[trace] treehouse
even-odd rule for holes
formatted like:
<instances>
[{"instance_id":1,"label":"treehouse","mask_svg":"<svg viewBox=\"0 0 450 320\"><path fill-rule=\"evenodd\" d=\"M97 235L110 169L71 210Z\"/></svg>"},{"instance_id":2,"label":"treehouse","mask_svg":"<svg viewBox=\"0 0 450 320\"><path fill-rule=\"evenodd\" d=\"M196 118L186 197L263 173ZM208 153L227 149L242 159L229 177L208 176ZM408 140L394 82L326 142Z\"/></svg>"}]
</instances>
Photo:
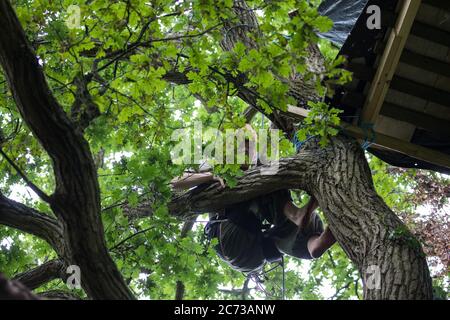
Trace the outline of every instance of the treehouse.
<instances>
[{"instance_id":1,"label":"treehouse","mask_svg":"<svg viewBox=\"0 0 450 320\"><path fill-rule=\"evenodd\" d=\"M335 22L335 27L330 33L323 36L338 44L342 44L340 54L346 56L348 61L345 68L353 73L353 82L337 88L335 94L329 101L331 105L343 110L341 117L343 129L346 133L367 143L368 151L391 165L409 168L420 168L450 174L450 2L446 0L379 0L347 1L324 1L320 10ZM369 29L368 21L374 14L370 6L377 5L381 10L381 28ZM288 111L301 117L307 115L307 110L291 106Z\"/></svg>"}]
</instances>

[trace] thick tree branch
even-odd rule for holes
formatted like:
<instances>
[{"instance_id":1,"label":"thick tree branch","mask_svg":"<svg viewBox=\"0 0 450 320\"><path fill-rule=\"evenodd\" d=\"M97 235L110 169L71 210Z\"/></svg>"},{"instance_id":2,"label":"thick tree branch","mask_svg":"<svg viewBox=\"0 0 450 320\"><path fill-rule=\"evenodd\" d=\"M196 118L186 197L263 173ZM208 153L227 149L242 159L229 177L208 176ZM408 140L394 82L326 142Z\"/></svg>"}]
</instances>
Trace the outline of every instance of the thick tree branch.
<instances>
[{"instance_id":1,"label":"thick tree branch","mask_svg":"<svg viewBox=\"0 0 450 320\"><path fill-rule=\"evenodd\" d=\"M219 210L236 203L252 199L256 197L283 189L295 189L297 188L307 190L314 176L320 169L320 163L318 159L326 154L326 150L318 150L313 153L310 150L304 149L299 153L293 157L280 159L279 161L252 169L245 172L244 176L240 177L236 186L232 188L219 189L217 184L199 186L191 191L174 194L168 205L170 214L183 219L191 219L196 215ZM126 204L122 206L125 214L130 217L135 218L150 216L154 213L151 210L153 199L149 199L142 202L135 208L130 207Z\"/></svg>"},{"instance_id":2,"label":"thick tree branch","mask_svg":"<svg viewBox=\"0 0 450 320\"><path fill-rule=\"evenodd\" d=\"M60 254L63 246L63 233L61 224L55 219L17 202L14 201L7 198L0 193L0 224L8 226L36 236L46 241Z\"/></svg>"},{"instance_id":3,"label":"thick tree branch","mask_svg":"<svg viewBox=\"0 0 450 320\"><path fill-rule=\"evenodd\" d=\"M35 295L26 287L18 281L10 280L6 278L0 272L0 300L39 300L39 298Z\"/></svg>"},{"instance_id":4,"label":"thick tree branch","mask_svg":"<svg viewBox=\"0 0 450 320\"><path fill-rule=\"evenodd\" d=\"M278 165L278 170L273 174L264 174L264 171L270 169L270 165L263 166L247 171L245 175L238 179L238 184L233 188L226 187L224 190L220 190L216 185L211 185L205 188L196 188L191 191L173 198L169 205L169 211L172 215L184 218L192 217L193 215L220 210L230 205L255 198L259 196L283 189L308 189L308 185L314 174L318 170L317 159L312 153L305 151L293 157L281 159Z\"/></svg>"},{"instance_id":5,"label":"thick tree branch","mask_svg":"<svg viewBox=\"0 0 450 320\"><path fill-rule=\"evenodd\" d=\"M52 291L48 291L37 294L38 297L47 300L81 300L80 297L67 291L59 290L50 290Z\"/></svg>"},{"instance_id":6,"label":"thick tree branch","mask_svg":"<svg viewBox=\"0 0 450 320\"><path fill-rule=\"evenodd\" d=\"M10 280L5 277L0 272L0 300L42 300L79 300L79 297L69 292L61 290L53 290L45 292L40 293L36 295L32 293L30 289L25 286L24 284L19 281L15 280Z\"/></svg>"},{"instance_id":7,"label":"thick tree branch","mask_svg":"<svg viewBox=\"0 0 450 320\"><path fill-rule=\"evenodd\" d=\"M19 281L29 289L33 290L55 279L61 279L65 278L64 266L66 266L62 260L51 260L37 267L19 274L15 276L13 280Z\"/></svg>"},{"instance_id":8,"label":"thick tree branch","mask_svg":"<svg viewBox=\"0 0 450 320\"><path fill-rule=\"evenodd\" d=\"M88 89L88 83L92 80L92 75L90 74L86 76L80 74L75 77L73 82L77 88L75 94L75 99L71 107L71 119L76 125L79 130L83 132L90 124L93 120L100 116L100 111L97 105L93 100Z\"/></svg>"}]
</instances>

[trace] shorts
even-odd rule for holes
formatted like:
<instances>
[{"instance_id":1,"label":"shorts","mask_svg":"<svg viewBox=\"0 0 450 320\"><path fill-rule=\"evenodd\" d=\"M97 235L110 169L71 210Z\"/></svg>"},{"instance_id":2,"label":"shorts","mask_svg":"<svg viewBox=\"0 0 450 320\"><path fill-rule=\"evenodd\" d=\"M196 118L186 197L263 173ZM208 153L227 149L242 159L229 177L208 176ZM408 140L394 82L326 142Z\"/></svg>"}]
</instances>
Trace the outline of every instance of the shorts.
<instances>
[{"instance_id":1,"label":"shorts","mask_svg":"<svg viewBox=\"0 0 450 320\"><path fill-rule=\"evenodd\" d=\"M299 232L298 227L284 215L283 210L287 201L292 201L289 190L281 190L276 192L234 205L225 209L225 214L228 220L220 223L217 227L216 235L220 242L215 248L220 257L236 270L244 272L250 272L262 268L267 259L264 254L263 243L264 239L270 238L280 252L302 259L312 259L307 247L307 242L312 235L320 235L323 231L323 224L319 216L313 214L311 223L303 232ZM263 223L273 226L267 231L263 232Z\"/></svg>"}]
</instances>

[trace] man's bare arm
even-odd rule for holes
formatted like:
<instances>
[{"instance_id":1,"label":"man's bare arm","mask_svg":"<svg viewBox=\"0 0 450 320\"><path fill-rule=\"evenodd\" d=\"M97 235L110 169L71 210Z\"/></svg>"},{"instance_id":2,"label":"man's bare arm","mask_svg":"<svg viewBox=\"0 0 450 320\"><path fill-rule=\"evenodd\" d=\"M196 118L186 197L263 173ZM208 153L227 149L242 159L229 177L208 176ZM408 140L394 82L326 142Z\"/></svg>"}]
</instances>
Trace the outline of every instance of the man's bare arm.
<instances>
[{"instance_id":1,"label":"man's bare arm","mask_svg":"<svg viewBox=\"0 0 450 320\"><path fill-rule=\"evenodd\" d=\"M222 179L214 176L211 172L206 172L202 173L184 173L181 177L175 178L171 181L172 187L176 190L185 190L202 184L207 183L219 182L222 189L225 185Z\"/></svg>"}]
</instances>

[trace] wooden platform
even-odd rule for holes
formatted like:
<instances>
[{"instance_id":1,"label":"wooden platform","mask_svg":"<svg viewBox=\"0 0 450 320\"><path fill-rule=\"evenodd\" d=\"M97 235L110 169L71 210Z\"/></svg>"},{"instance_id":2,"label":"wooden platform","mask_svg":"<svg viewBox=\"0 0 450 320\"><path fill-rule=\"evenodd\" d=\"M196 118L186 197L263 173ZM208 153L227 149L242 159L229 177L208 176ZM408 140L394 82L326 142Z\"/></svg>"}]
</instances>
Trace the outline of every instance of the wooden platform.
<instances>
[{"instance_id":1,"label":"wooden platform","mask_svg":"<svg viewBox=\"0 0 450 320\"><path fill-rule=\"evenodd\" d=\"M369 1L369 5L379 3L382 8L383 29L378 31L369 31L365 25L365 20L367 16L363 15L340 53L349 57L347 69L354 73L353 82L339 89L331 104L345 110L343 118L347 127L357 136L361 136L361 128L372 124L375 131L375 140L372 150L374 154L388 154L387 158L395 159L395 153L400 153L410 158L409 162L402 158L411 167L423 167L450 174L450 0L400 0L396 1ZM391 9L386 3L391 2ZM364 45L368 46L366 51Z\"/></svg>"}]
</instances>

